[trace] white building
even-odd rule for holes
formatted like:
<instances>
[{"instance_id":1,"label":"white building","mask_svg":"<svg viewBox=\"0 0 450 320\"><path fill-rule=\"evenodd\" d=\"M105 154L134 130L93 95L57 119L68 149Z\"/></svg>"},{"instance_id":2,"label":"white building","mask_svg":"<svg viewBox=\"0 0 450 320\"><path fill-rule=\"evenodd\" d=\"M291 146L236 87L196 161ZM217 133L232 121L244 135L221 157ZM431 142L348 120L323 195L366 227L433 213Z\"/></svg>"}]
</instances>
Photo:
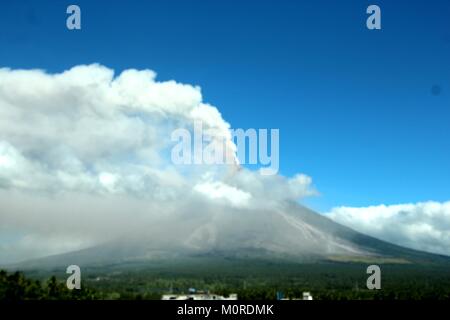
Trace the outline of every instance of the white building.
<instances>
[{"instance_id":1,"label":"white building","mask_svg":"<svg viewBox=\"0 0 450 320\"><path fill-rule=\"evenodd\" d=\"M303 299L301 300L313 300L313 298L311 294L309 293L311 292L303 292Z\"/></svg>"},{"instance_id":2,"label":"white building","mask_svg":"<svg viewBox=\"0 0 450 320\"><path fill-rule=\"evenodd\" d=\"M303 292L303 294L302 299L296 298L291 299L287 298L283 298L280 300L313 300L313 296L309 293L311 292Z\"/></svg>"},{"instance_id":3,"label":"white building","mask_svg":"<svg viewBox=\"0 0 450 320\"><path fill-rule=\"evenodd\" d=\"M231 294L227 297L226 297L219 295L207 293L194 293L192 294L166 294L162 296L161 300L237 300L237 294Z\"/></svg>"}]
</instances>

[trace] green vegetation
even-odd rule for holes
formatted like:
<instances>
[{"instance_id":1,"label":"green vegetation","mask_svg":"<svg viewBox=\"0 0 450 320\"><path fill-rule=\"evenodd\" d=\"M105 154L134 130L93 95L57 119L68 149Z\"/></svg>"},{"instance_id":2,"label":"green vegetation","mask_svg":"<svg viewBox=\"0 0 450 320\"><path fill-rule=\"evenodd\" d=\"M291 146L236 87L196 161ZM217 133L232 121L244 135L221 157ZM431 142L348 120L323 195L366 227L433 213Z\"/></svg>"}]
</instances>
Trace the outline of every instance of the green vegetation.
<instances>
[{"instance_id":1,"label":"green vegetation","mask_svg":"<svg viewBox=\"0 0 450 320\"><path fill-rule=\"evenodd\" d=\"M0 300L88 300L100 298L100 296L95 294L94 291L88 289L74 290L68 290L64 283L60 283L54 276L50 277L43 285L39 280L33 280L25 277L23 273L17 272L10 274L0 269Z\"/></svg>"},{"instance_id":2,"label":"green vegetation","mask_svg":"<svg viewBox=\"0 0 450 320\"><path fill-rule=\"evenodd\" d=\"M209 260L205 257L174 263L169 261L156 263L149 265L148 263L82 268L82 289L70 291L65 288L66 274L61 270L27 272L27 279L20 273L14 273L9 275L4 272L0 272L0 299L159 299L163 293L174 292L185 292L192 287L224 295L237 292L239 299L275 299L277 290L283 292L286 297L292 298L301 297L303 291L310 291L315 299L337 300L370 299L431 299L450 300L450 269L448 265L431 264L427 265L407 264L380 264L382 272L381 278L382 290L366 290L366 281L368 276L366 272L367 264L328 262L310 264L280 263L264 261L246 261L235 259Z\"/></svg>"}]
</instances>

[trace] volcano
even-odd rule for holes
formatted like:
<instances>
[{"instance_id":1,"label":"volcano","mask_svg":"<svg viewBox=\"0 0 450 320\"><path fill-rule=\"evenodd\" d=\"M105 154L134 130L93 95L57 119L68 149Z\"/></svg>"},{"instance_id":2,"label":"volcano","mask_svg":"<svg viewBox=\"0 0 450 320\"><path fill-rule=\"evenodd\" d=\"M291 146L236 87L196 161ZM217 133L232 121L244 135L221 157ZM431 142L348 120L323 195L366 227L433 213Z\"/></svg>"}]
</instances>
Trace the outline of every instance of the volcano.
<instances>
[{"instance_id":1,"label":"volcano","mask_svg":"<svg viewBox=\"0 0 450 320\"><path fill-rule=\"evenodd\" d=\"M238 210L219 215L193 217L181 223L175 224L168 221L139 232L99 245L81 250L28 261L8 266L9 269L45 269L62 267L72 265L99 267L112 265L147 264L158 263L162 261L178 261L201 258L216 259L225 259L283 261L302 263L333 261L338 262L387 263L450 263L450 257L418 251L402 247L359 233L309 209L296 203L291 203L277 210L242 212Z\"/></svg>"}]
</instances>

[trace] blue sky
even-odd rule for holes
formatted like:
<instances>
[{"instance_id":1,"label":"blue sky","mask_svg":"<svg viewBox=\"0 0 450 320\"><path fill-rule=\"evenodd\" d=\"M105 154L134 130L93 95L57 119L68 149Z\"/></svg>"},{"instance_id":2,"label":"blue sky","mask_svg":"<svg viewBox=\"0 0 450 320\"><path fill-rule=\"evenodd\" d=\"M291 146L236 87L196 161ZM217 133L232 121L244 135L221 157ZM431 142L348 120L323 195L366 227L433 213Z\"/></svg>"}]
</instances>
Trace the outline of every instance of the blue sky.
<instances>
[{"instance_id":1,"label":"blue sky","mask_svg":"<svg viewBox=\"0 0 450 320\"><path fill-rule=\"evenodd\" d=\"M321 196L306 202L322 212L339 205L355 206L449 200L450 188L450 144L449 140L450 108L450 1L232 1L126 1L51 1L34 1L2 1L0 13L0 66L14 68L41 68L53 72L65 70L75 65L97 62L119 71L129 68L148 68L156 71L160 80L174 79L178 81L201 86L204 99L220 109L225 119L235 128L280 128L280 172L288 177L302 171L311 176ZM369 4L378 4L382 11L382 30L370 31L365 27L366 9ZM82 31L70 31L65 28L68 4L78 4L82 11ZM439 93L433 93L433 86L440 88Z\"/></svg>"}]
</instances>

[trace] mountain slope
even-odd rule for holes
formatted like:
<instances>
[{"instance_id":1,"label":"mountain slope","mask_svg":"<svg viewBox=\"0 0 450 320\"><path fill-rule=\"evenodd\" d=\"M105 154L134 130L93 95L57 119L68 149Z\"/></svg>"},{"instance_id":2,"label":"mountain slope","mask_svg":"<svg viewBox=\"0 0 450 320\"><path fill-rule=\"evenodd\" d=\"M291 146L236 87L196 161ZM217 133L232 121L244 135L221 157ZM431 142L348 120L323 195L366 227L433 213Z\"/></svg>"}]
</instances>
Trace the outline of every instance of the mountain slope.
<instances>
[{"instance_id":1,"label":"mountain slope","mask_svg":"<svg viewBox=\"0 0 450 320\"><path fill-rule=\"evenodd\" d=\"M192 217L181 224L165 223L149 228L144 232L137 232L131 236L127 235L120 239L90 248L74 252L52 256L9 266L14 269L51 268L74 264L82 266L96 266L131 263L150 263L165 260L180 261L186 258L205 257L212 258L260 259L299 262L324 261L388 263L450 263L450 257L426 253L397 246L362 234L336 223L325 217L295 203L292 203L279 210L242 212L237 210L226 214L214 215L207 219L203 215L199 218Z\"/></svg>"}]
</instances>

